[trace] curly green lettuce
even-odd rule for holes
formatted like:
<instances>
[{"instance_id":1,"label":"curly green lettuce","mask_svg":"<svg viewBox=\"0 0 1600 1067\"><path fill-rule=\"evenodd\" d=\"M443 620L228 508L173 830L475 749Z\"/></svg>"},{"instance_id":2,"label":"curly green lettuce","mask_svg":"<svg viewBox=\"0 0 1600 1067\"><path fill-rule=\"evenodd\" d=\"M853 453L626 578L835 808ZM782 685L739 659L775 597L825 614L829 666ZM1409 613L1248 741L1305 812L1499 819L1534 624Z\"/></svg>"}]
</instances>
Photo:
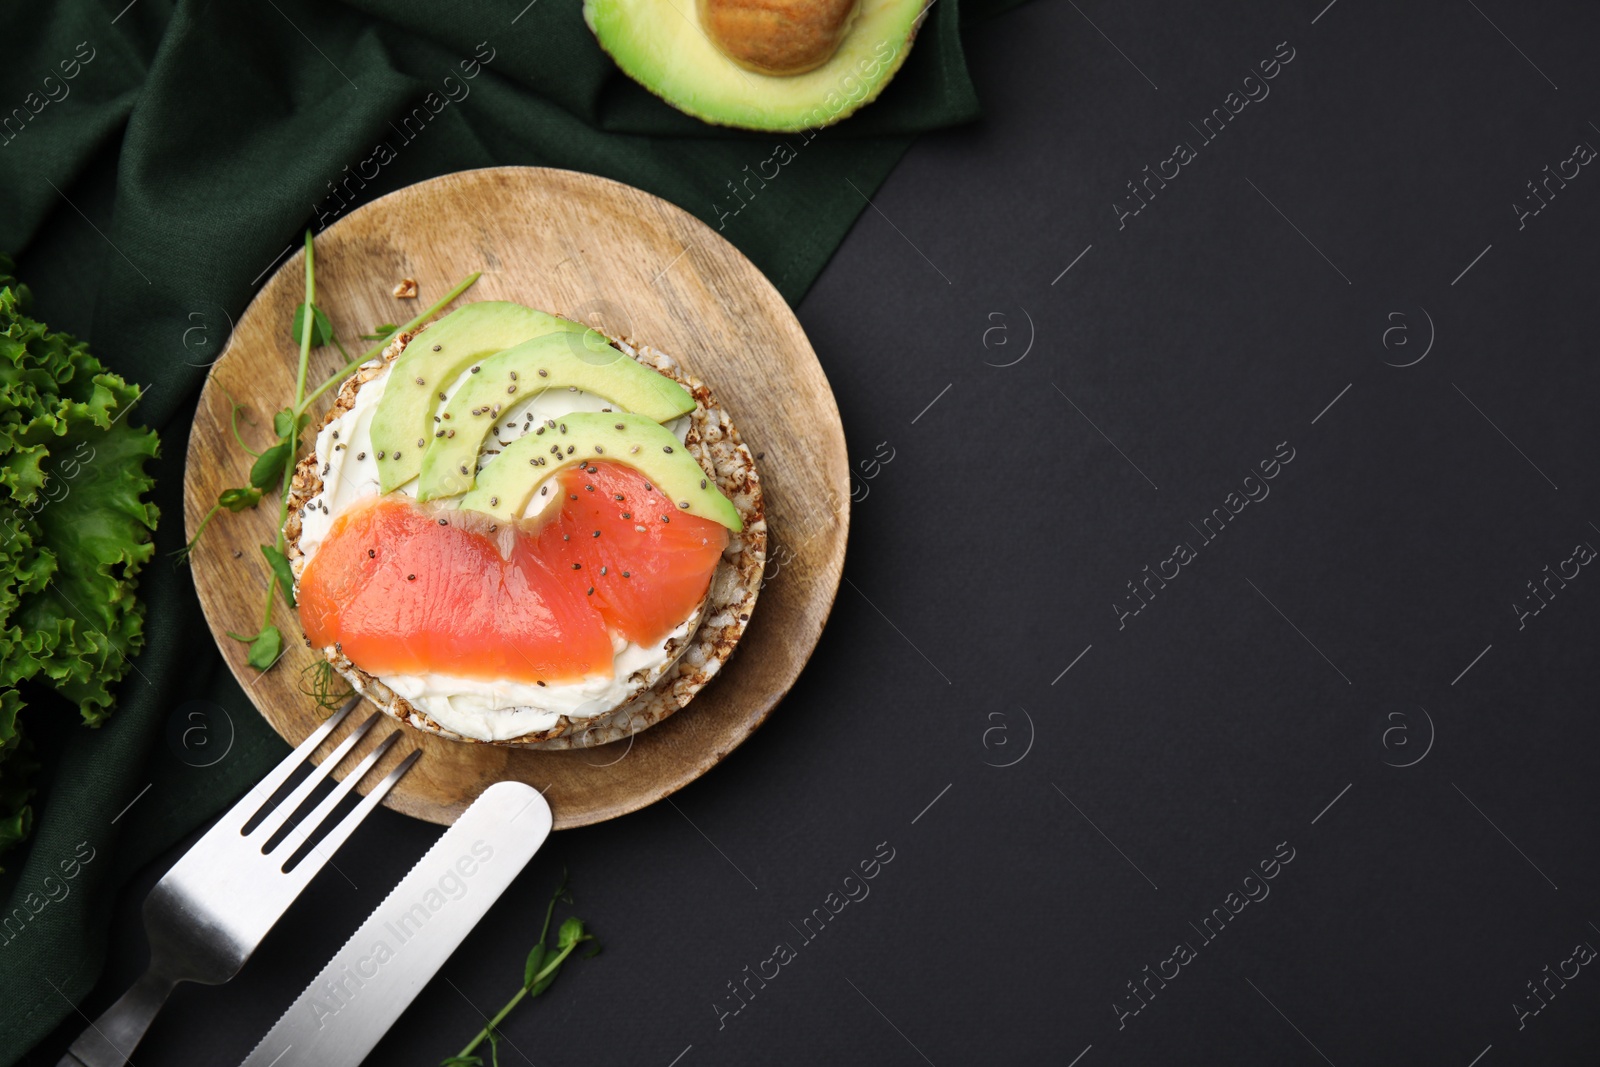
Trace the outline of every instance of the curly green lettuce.
<instances>
[{"instance_id":1,"label":"curly green lettuce","mask_svg":"<svg viewBox=\"0 0 1600 1067\"><path fill-rule=\"evenodd\" d=\"M113 688L129 670L130 658L143 646L143 607L135 595L139 570L152 557L157 508L143 499L153 484L143 464L158 453L155 432L131 426L126 415L140 391L104 367L82 343L29 317L29 290L11 277L12 261L0 255L0 855L27 835L31 821L31 775L37 767L18 721L29 686L48 686L76 705L86 725L99 726L113 710Z\"/></svg>"}]
</instances>

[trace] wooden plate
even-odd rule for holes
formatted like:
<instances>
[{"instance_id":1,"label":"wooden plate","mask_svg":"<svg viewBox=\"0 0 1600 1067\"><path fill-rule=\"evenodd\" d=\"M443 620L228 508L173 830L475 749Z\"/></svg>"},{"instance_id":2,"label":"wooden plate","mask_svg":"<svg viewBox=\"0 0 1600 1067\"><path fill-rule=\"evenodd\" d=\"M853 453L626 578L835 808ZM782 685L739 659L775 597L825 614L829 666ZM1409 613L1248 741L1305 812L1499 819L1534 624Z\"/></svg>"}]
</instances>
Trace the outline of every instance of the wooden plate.
<instances>
[{"instance_id":1,"label":"wooden plate","mask_svg":"<svg viewBox=\"0 0 1600 1067\"><path fill-rule=\"evenodd\" d=\"M843 429L829 384L794 314L773 287L743 255L703 223L671 204L631 187L587 174L540 168L503 167L446 175L390 194L337 221L316 238L317 300L352 353L369 343L353 340L380 322L404 322L474 270L484 275L462 300L510 299L634 337L672 355L716 393L759 462L770 529L768 579L749 627L727 668L683 710L627 741L585 750L542 752L451 742L405 727L383 770L416 747L425 754L384 803L432 822L450 824L485 787L502 779L522 780L546 792L559 829L591 824L637 810L685 786L723 758L761 723L794 682L821 634L841 577L848 523L849 473ZM298 348L289 335L293 309L303 298L303 251L283 264L251 303L207 378L188 445L185 514L189 535L223 488L247 484L250 459L231 438L229 394L258 428L240 427L257 449L270 433L272 414L292 399ZM280 602L273 613L289 649L273 670L258 673L246 663L246 647L223 632L255 633L270 572L257 546L273 539L278 503L275 493L252 512L218 514L191 558L202 609L226 661L265 718L291 744L303 739L325 714L302 691L304 668L314 661L293 611ZM314 351L310 381L319 382L340 367L332 347ZM417 300L396 300L390 291L407 276L421 287ZM324 746L324 753L349 730L343 727ZM362 748L392 731L379 728Z\"/></svg>"}]
</instances>

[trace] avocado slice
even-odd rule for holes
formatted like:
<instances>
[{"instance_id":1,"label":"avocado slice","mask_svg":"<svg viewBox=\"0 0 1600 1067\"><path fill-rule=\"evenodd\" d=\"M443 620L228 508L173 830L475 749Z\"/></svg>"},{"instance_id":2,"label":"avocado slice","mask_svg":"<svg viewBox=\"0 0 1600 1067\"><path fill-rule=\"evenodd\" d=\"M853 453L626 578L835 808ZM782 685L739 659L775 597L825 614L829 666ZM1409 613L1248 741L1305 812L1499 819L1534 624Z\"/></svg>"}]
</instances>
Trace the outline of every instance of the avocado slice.
<instances>
[{"instance_id":1,"label":"avocado slice","mask_svg":"<svg viewBox=\"0 0 1600 1067\"><path fill-rule=\"evenodd\" d=\"M601 46L631 78L679 110L709 123L760 130L790 132L823 127L841 120L877 97L904 61L927 5L926 0L864 0L833 56L812 70L796 74L766 74L746 69L713 44L703 26L700 5L690 0L584 0L584 18ZM773 160L780 165L795 157L792 148L787 158Z\"/></svg>"},{"instance_id":2,"label":"avocado slice","mask_svg":"<svg viewBox=\"0 0 1600 1067\"><path fill-rule=\"evenodd\" d=\"M608 346L606 356L580 348L569 333L536 338L500 352L473 366L473 374L444 404L423 455L418 490L419 501L454 495L472 489L478 451L503 410L544 391L576 389L608 399L624 410L663 423L694 410L694 398L682 385Z\"/></svg>"},{"instance_id":3,"label":"avocado slice","mask_svg":"<svg viewBox=\"0 0 1600 1067\"><path fill-rule=\"evenodd\" d=\"M413 340L395 361L371 423L370 434L377 459L382 492L389 492L416 477L421 469L426 441L432 439L439 394L476 360L535 337L561 332L581 334L583 347L615 353L603 336L580 324L507 301L481 301L464 306L435 322Z\"/></svg>"},{"instance_id":4,"label":"avocado slice","mask_svg":"<svg viewBox=\"0 0 1600 1067\"><path fill-rule=\"evenodd\" d=\"M523 514L536 486L561 468L597 460L621 463L639 471L682 511L714 521L736 532L743 529L739 513L672 433L647 417L634 414L598 413L571 413L558 420L554 428L547 425L516 440L485 465L477 477L477 486L463 497L460 506L510 523Z\"/></svg>"}]
</instances>

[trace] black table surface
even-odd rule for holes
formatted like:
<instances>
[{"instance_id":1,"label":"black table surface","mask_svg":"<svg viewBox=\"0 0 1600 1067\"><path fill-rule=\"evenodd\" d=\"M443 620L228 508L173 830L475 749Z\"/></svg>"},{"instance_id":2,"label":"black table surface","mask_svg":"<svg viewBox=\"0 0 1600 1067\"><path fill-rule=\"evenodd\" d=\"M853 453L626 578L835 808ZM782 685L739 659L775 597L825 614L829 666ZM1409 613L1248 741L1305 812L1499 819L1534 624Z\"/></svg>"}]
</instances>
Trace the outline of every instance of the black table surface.
<instances>
[{"instance_id":1,"label":"black table surface","mask_svg":"<svg viewBox=\"0 0 1600 1067\"><path fill-rule=\"evenodd\" d=\"M1414 1064L1594 1064L1600 1051L1600 888L1596 628L1600 577L1586 569L1600 543L1594 346L1600 190L1595 8L1480 0L1137 5L1039 0L972 32L971 62L986 105L982 123L919 140L798 310L842 407L856 479L847 579L810 667L764 728L673 803L555 837L412 1006L368 1062L426 1066L456 1051L516 987L549 890L564 865L604 947L504 1025L503 1064ZM237 1062L441 829L383 811L355 838L229 986L180 988L136 1055L138 1067ZM99 1011L139 970L138 953L118 953L86 1010ZM125 923L176 850L129 887L118 920ZM54 1063L76 1019L30 1061ZM872 881L848 878L879 855Z\"/></svg>"}]
</instances>

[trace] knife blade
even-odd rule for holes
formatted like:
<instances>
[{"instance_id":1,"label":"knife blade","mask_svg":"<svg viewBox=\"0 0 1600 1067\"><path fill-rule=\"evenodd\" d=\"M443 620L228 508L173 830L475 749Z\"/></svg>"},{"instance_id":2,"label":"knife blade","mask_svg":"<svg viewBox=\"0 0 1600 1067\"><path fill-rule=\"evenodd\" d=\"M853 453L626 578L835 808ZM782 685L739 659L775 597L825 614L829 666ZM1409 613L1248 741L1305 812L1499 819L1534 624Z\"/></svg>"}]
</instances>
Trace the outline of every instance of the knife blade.
<instances>
[{"instance_id":1,"label":"knife blade","mask_svg":"<svg viewBox=\"0 0 1600 1067\"><path fill-rule=\"evenodd\" d=\"M538 790L519 782L499 782L487 788L425 854L341 948L243 1062L242 1067L357 1067L547 839L553 823L550 809Z\"/></svg>"}]
</instances>

